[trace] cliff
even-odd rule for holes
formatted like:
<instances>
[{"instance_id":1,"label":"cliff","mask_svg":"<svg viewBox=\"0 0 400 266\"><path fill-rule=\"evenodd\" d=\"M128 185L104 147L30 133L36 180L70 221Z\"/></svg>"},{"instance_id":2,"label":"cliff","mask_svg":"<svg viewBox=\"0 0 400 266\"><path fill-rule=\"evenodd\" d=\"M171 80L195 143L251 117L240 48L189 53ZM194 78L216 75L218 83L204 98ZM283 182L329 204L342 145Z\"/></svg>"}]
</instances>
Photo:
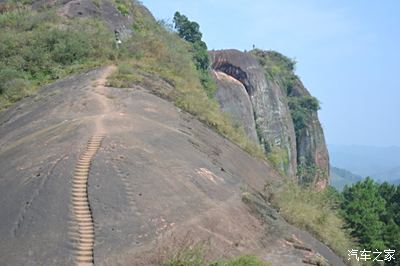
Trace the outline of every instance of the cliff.
<instances>
[{"instance_id":1,"label":"cliff","mask_svg":"<svg viewBox=\"0 0 400 266\"><path fill-rule=\"evenodd\" d=\"M322 128L319 121L317 112L319 108L317 100L313 98L294 73L294 62L278 53L255 50L251 52L242 52L235 50L210 51L212 62L212 70L217 73L223 73L235 81L229 90L229 84L223 81L222 75L213 75L219 87L216 94L221 106L229 106L223 110L230 113L235 121L244 125L249 138L254 139L254 131L256 131L259 143L263 144L264 150L268 157L282 173L292 178L298 178L300 183L307 184L323 189L327 185L329 169L329 158ZM243 85L251 102L251 106L244 107L242 101L237 97L238 83ZM249 118L248 110L253 110L253 117ZM250 128L255 123L255 129Z\"/></svg>"},{"instance_id":2,"label":"cliff","mask_svg":"<svg viewBox=\"0 0 400 266\"><path fill-rule=\"evenodd\" d=\"M254 117L250 120L254 119L259 140L266 152L274 153L278 156L277 161L278 167L284 174L294 178L296 173L297 164L296 153L296 145L294 129L291 121L290 112L288 106L285 102L285 97L277 84L270 80L266 79L264 71L255 57L249 53L245 53L235 50L225 50L221 51L211 51L212 65L212 70L224 73L243 85L252 104L246 109L253 109ZM224 99L219 98L221 106L232 105L232 103L225 102L231 98L226 96ZM241 120L240 123L247 125L249 122ZM217 91L217 95L220 94L221 86ZM221 83L217 75L217 84ZM225 94L230 92L224 88ZM246 116L242 113L242 117Z\"/></svg>"}]
</instances>

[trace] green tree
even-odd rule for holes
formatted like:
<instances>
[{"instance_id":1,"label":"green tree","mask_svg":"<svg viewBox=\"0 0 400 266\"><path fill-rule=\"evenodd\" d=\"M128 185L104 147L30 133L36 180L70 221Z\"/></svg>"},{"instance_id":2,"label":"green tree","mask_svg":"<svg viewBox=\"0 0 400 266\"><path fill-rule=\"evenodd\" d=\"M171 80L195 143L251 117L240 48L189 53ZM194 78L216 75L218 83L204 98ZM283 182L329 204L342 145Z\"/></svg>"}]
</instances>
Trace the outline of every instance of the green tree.
<instances>
[{"instance_id":1,"label":"green tree","mask_svg":"<svg viewBox=\"0 0 400 266\"><path fill-rule=\"evenodd\" d=\"M396 188L395 186L388 183L389 182L383 182L379 187L379 193L381 196L385 201L385 205L386 211L384 215L382 216L383 220L387 225L391 219L392 221L395 215L394 211L395 207L395 205L394 207L395 201L394 197L396 194Z\"/></svg>"},{"instance_id":2,"label":"green tree","mask_svg":"<svg viewBox=\"0 0 400 266\"><path fill-rule=\"evenodd\" d=\"M352 236L356 237L359 240L361 247L370 250L384 250L386 247L382 232L385 230L385 224L382 220L382 218L385 214L386 210L386 202L379 192L379 185L370 178L368 176L366 179L357 183L350 187L346 186L343 192L343 201L341 205L344 217L350 227Z\"/></svg>"},{"instance_id":3,"label":"green tree","mask_svg":"<svg viewBox=\"0 0 400 266\"><path fill-rule=\"evenodd\" d=\"M196 22L190 21L185 15L181 15L178 11L174 15L173 21L175 26L175 28L178 32L179 36L189 42L194 43L202 40L202 34L200 31L200 27L198 23Z\"/></svg>"},{"instance_id":4,"label":"green tree","mask_svg":"<svg viewBox=\"0 0 400 266\"><path fill-rule=\"evenodd\" d=\"M216 89L216 85L211 78L208 72L208 70L210 63L207 45L202 39L202 34L200 31L200 27L198 23L189 20L186 16L176 12L173 19L175 29L177 30L179 36L183 39L192 44L192 49L193 59L197 69L199 73L200 80L203 87L207 93L207 95L211 98L213 97Z\"/></svg>"}]
</instances>

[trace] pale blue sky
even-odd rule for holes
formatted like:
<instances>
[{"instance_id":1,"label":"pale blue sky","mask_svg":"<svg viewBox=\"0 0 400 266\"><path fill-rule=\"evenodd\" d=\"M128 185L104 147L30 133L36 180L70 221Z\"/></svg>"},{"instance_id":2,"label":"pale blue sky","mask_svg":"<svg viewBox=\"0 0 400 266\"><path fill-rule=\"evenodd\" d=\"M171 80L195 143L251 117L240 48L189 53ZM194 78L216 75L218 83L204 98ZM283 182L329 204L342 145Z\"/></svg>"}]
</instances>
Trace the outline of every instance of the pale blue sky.
<instances>
[{"instance_id":1,"label":"pale blue sky","mask_svg":"<svg viewBox=\"0 0 400 266\"><path fill-rule=\"evenodd\" d=\"M399 116L400 84L400 1L328 0L324 1L310 0L279 0L274 1L258 0L249 1L207 0L196 1L178 0L165 1L145 0L143 2L157 18L167 19L172 17L175 11L179 11L200 24L204 39L210 49L234 48L251 50L253 43L259 48L276 50L297 60L297 73L311 93L321 101L322 109L319 113L325 132L327 142L331 144L354 144L378 146L400 145L400 120Z\"/></svg>"}]
</instances>

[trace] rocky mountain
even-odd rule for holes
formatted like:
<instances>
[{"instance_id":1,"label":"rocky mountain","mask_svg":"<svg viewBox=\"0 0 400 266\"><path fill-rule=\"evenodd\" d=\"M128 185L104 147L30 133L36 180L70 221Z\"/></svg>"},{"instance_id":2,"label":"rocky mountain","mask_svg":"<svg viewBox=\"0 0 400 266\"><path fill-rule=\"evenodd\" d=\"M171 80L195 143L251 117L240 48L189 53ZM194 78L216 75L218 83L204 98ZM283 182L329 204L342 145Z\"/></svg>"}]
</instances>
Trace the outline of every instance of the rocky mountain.
<instances>
[{"instance_id":1,"label":"rocky mountain","mask_svg":"<svg viewBox=\"0 0 400 266\"><path fill-rule=\"evenodd\" d=\"M278 53L258 50L250 52L243 52L236 50L211 51L213 75L218 85L216 96L224 111L229 113L235 121L243 126L249 138L257 141L262 144L267 155L275 162L278 169L284 174L294 179L299 177L301 183L310 184L322 190L327 184L329 169L329 157L322 128L319 122L315 100L305 88L298 77L294 75L293 66L289 59Z\"/></svg>"},{"instance_id":2,"label":"rocky mountain","mask_svg":"<svg viewBox=\"0 0 400 266\"><path fill-rule=\"evenodd\" d=\"M323 244L319 234L311 234L290 224L272 204L275 186L279 188L285 175L322 189L327 182L328 158L314 100L294 75L292 67L281 67L283 56L261 50L248 53L231 50L211 52L213 76L217 84L216 101L209 98L202 85L188 44L155 20L146 8L137 1L79 0L41 0L37 1L0 1L0 23L11 42L1 43L0 53L6 60L0 63L0 104L7 103L0 113L0 210L2 217L0 224L0 262L5 265L159 265L180 253L194 250L198 245L209 248L205 251L208 261L250 253L273 265L344 265L343 260L331 250L332 243ZM236 124L232 126L222 111L228 112ZM122 45L116 42L115 30L121 34ZM260 144L268 159L258 153ZM28 88L35 92L17 94ZM238 127L242 127L248 138L242 134Z\"/></svg>"}]
</instances>

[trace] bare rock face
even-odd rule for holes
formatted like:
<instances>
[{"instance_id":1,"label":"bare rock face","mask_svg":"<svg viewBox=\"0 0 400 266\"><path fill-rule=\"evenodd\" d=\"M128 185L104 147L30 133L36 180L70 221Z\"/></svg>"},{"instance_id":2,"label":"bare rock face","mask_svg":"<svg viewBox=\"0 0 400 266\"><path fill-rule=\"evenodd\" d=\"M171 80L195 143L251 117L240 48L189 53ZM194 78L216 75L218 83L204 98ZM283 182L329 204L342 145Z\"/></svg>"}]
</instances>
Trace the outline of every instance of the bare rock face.
<instances>
[{"instance_id":1,"label":"bare rock face","mask_svg":"<svg viewBox=\"0 0 400 266\"><path fill-rule=\"evenodd\" d=\"M258 135L260 141L264 146L266 150L272 149L276 151L281 155L279 169L286 175L293 178L296 174L297 165L296 146L296 139L290 112L283 93L278 84L266 79L264 71L258 62L256 57L249 53L240 52L236 50L211 51L212 63L212 68L216 71L223 72L243 84L250 99L254 113L254 117ZM218 86L217 96L222 89L226 95L227 87ZM229 110L227 110L233 117L239 117ZM228 103L219 101L221 104L226 105ZM249 124L245 121L240 121L244 124ZM242 113L241 117L246 117ZM250 139L253 136L249 135Z\"/></svg>"},{"instance_id":2,"label":"bare rock face","mask_svg":"<svg viewBox=\"0 0 400 266\"><path fill-rule=\"evenodd\" d=\"M246 91L246 89L242 83L236 79L222 72L217 71L213 71L212 74L217 83L218 89L215 96L220 104L223 111L226 113L230 114L233 121L244 128L245 132L250 139L256 143L259 142L256 130L255 122L253 113L254 113L250 98Z\"/></svg>"},{"instance_id":3,"label":"bare rock face","mask_svg":"<svg viewBox=\"0 0 400 266\"><path fill-rule=\"evenodd\" d=\"M294 72L294 62L277 52L256 50L248 53L233 50L211 51L212 69L220 75L214 75L218 88L216 96L224 111L228 113L237 121L244 125L249 138L254 139L255 130L260 144L264 146L266 153L282 173L290 177L297 177L300 183L310 185L319 190L325 188L328 182L329 164L329 157L322 128L318 118L318 101L308 92ZM243 94L239 95L239 91L246 92L251 103L245 101ZM253 117L247 114L253 109ZM228 83L226 76L231 77Z\"/></svg>"},{"instance_id":4,"label":"bare rock face","mask_svg":"<svg viewBox=\"0 0 400 266\"><path fill-rule=\"evenodd\" d=\"M309 183L319 190L325 188L328 183L329 163L329 156L322 127L319 121L317 112L313 110L308 117L308 121L303 129L299 130L296 137L297 145L297 155L299 168L302 169L306 168L305 174L300 172L298 174L302 183ZM295 82L293 87L290 92L289 97L298 97L311 96L298 78Z\"/></svg>"}]
</instances>

